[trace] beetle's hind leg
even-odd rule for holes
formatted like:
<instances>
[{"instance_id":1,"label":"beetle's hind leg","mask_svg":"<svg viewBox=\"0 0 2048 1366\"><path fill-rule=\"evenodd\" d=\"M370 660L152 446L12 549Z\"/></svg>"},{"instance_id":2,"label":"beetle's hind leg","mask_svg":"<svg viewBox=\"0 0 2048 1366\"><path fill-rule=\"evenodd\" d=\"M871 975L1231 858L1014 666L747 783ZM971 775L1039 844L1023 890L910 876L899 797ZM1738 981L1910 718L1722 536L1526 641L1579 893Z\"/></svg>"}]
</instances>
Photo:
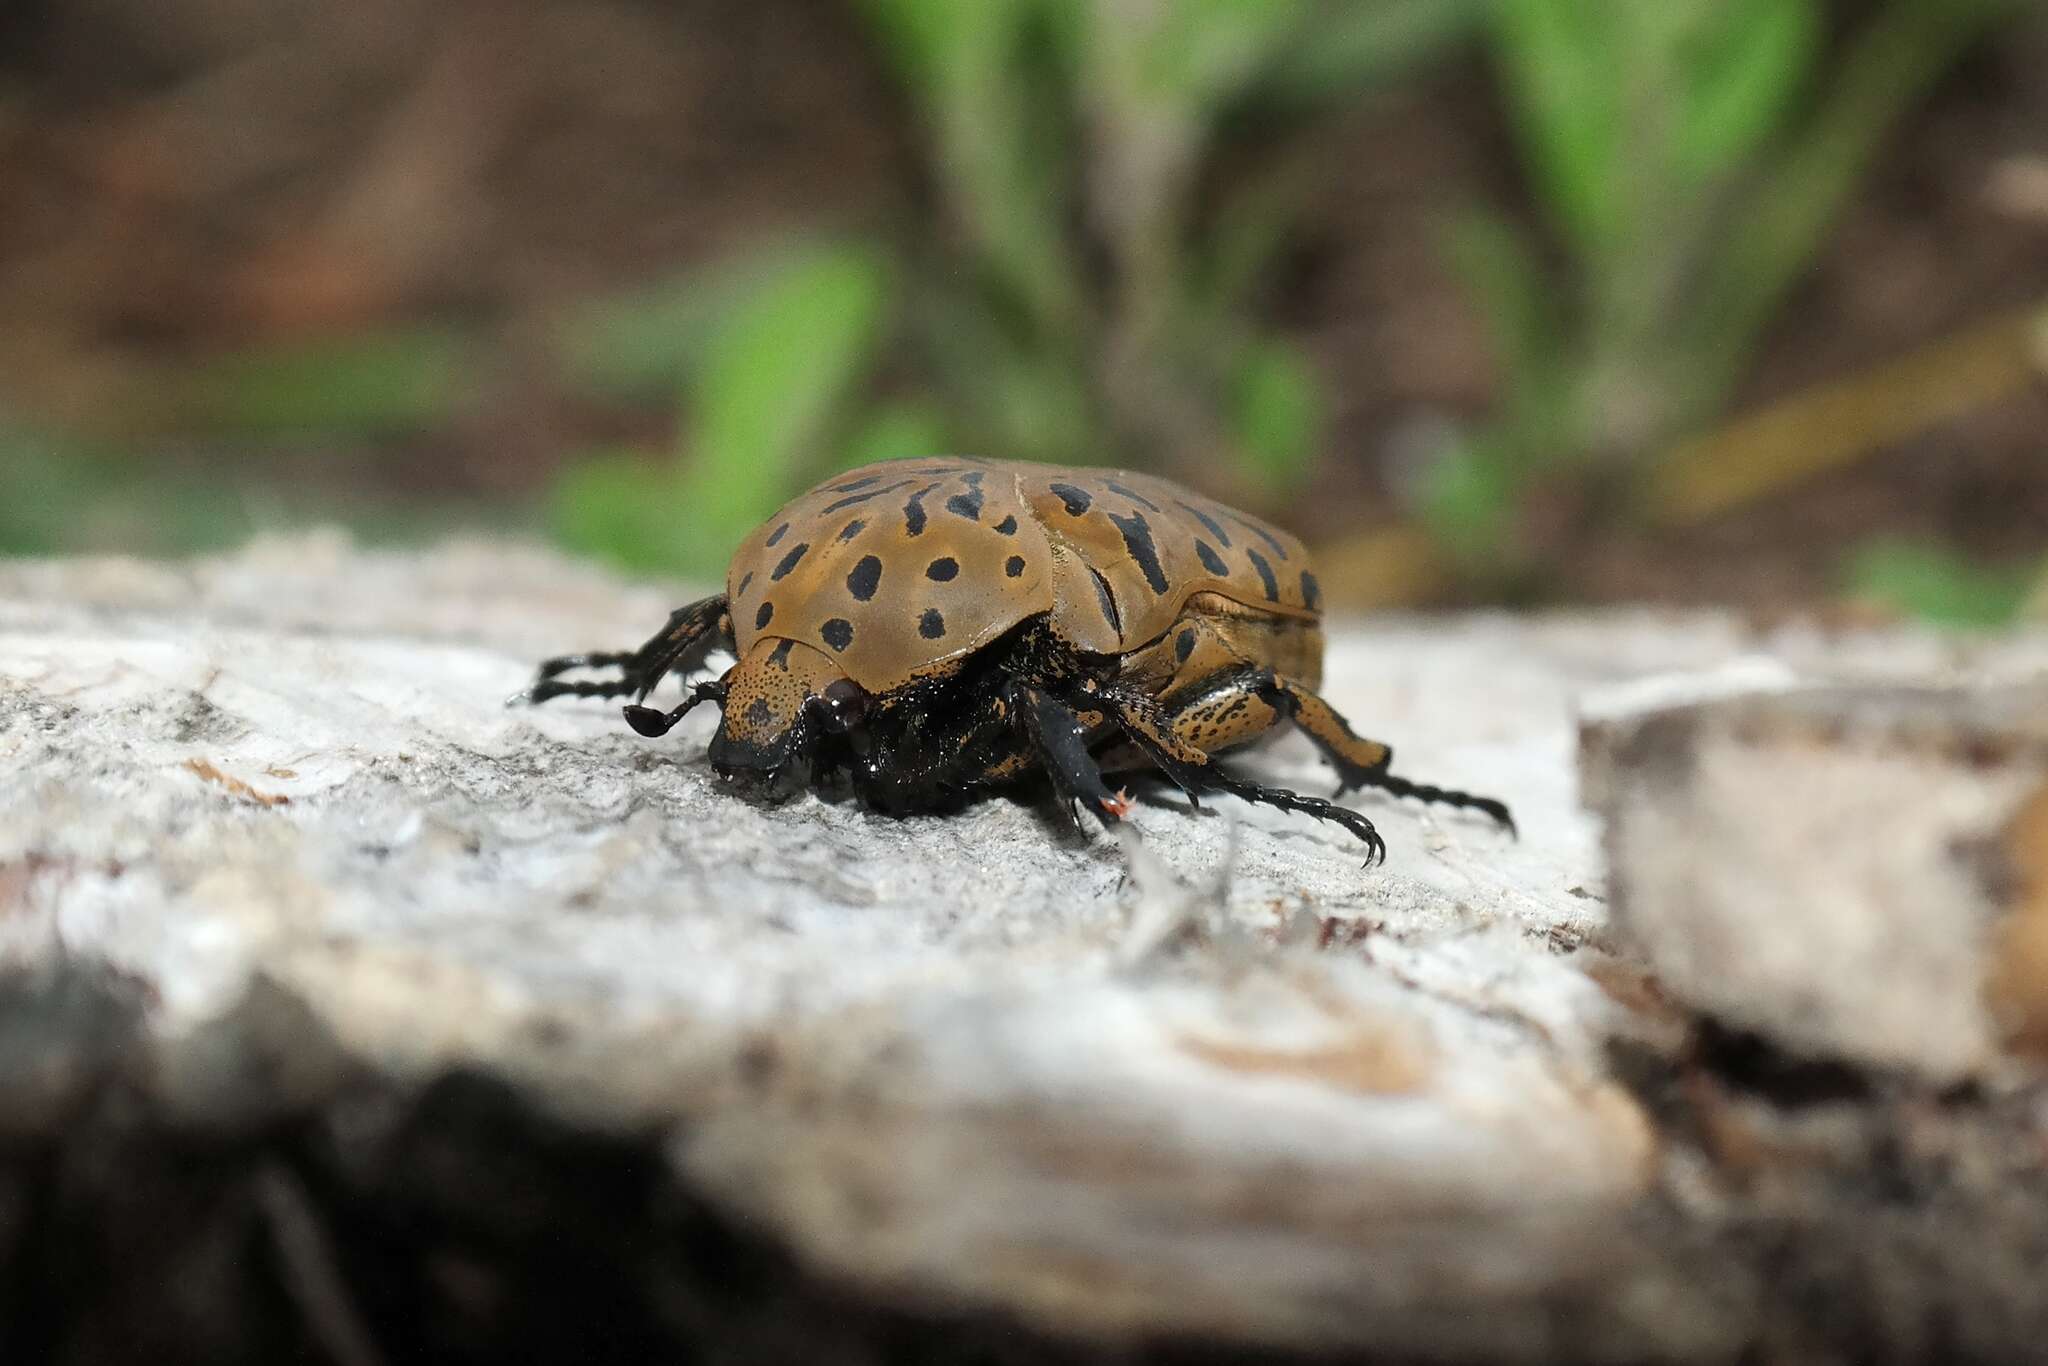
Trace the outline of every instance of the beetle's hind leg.
<instances>
[{"instance_id":1,"label":"beetle's hind leg","mask_svg":"<svg viewBox=\"0 0 2048 1366\"><path fill-rule=\"evenodd\" d=\"M1401 797L1482 812L1513 834L1517 828L1507 805L1496 799L1412 781L1389 772L1393 752L1387 745L1360 737L1330 704L1310 689L1283 676L1261 671L1266 675L1258 684L1261 696L1302 730L1339 772L1338 797L1357 788L1375 787Z\"/></svg>"},{"instance_id":2,"label":"beetle's hind leg","mask_svg":"<svg viewBox=\"0 0 2048 1366\"><path fill-rule=\"evenodd\" d=\"M674 610L663 629L635 650L594 652L564 655L547 659L538 666L534 682L513 700L537 704L561 696L610 698L632 695L639 702L670 673L686 673L700 665L713 648L730 648L732 634L724 595L716 595ZM617 677L591 680L562 680L561 673L585 669L618 669Z\"/></svg>"},{"instance_id":3,"label":"beetle's hind leg","mask_svg":"<svg viewBox=\"0 0 2048 1366\"><path fill-rule=\"evenodd\" d=\"M1357 735L1337 710L1309 687L1263 666L1248 665L1205 681L1189 696L1181 698L1172 713L1174 731L1210 752L1249 742L1282 721L1293 721L1339 772L1338 797L1357 788L1376 787L1396 795L1482 812L1513 833L1515 827L1509 808L1497 799L1410 781L1389 772L1393 752L1387 745Z\"/></svg>"},{"instance_id":4,"label":"beetle's hind leg","mask_svg":"<svg viewBox=\"0 0 2048 1366\"><path fill-rule=\"evenodd\" d=\"M1189 796L1199 791L1223 791L1249 802L1265 804L1343 826L1367 846L1368 862L1384 862L1386 848L1373 823L1360 813L1321 798L1305 796L1291 790L1254 783L1226 771L1186 733L1194 728L1181 724L1186 711L1172 712L1143 693L1130 688L1104 689L1100 695L1106 709L1124 735Z\"/></svg>"}]
</instances>

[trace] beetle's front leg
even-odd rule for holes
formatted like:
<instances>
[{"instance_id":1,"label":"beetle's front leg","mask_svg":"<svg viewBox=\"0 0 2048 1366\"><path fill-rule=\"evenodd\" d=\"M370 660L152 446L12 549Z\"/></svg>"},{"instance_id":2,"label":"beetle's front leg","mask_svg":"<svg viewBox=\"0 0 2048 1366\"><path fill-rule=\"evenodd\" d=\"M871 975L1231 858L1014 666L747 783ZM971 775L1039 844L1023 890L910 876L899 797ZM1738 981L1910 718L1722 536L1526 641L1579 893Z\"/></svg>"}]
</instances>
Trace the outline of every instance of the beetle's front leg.
<instances>
[{"instance_id":1,"label":"beetle's front leg","mask_svg":"<svg viewBox=\"0 0 2048 1366\"><path fill-rule=\"evenodd\" d=\"M1077 799L1087 804L1107 827L1126 814L1129 799L1108 789L1087 744L1088 732L1075 709L1047 692L1024 682L1013 680L1004 686L1003 702L1031 744L1049 776L1062 803L1070 808Z\"/></svg>"},{"instance_id":2,"label":"beetle's front leg","mask_svg":"<svg viewBox=\"0 0 2048 1366\"><path fill-rule=\"evenodd\" d=\"M643 700L668 673L694 670L714 648L732 649L732 630L722 593L676 609L663 629L635 650L570 654L547 659L538 666L534 683L511 700L537 704L560 696L610 698L632 694ZM586 668L619 669L616 679L563 681L558 676L566 672Z\"/></svg>"}]
</instances>

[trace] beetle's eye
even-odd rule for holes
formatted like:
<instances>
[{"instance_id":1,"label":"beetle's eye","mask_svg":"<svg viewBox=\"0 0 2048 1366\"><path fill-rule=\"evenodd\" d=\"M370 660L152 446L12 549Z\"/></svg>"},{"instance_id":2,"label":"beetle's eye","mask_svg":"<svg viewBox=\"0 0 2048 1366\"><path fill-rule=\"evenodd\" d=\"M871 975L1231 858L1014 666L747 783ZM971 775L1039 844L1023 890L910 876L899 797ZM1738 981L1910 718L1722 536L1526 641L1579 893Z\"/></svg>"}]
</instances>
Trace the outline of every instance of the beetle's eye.
<instances>
[{"instance_id":1,"label":"beetle's eye","mask_svg":"<svg viewBox=\"0 0 2048 1366\"><path fill-rule=\"evenodd\" d=\"M860 723L865 714L868 698L866 692L849 679L840 678L827 685L822 694L827 723L834 731L844 731Z\"/></svg>"}]
</instances>

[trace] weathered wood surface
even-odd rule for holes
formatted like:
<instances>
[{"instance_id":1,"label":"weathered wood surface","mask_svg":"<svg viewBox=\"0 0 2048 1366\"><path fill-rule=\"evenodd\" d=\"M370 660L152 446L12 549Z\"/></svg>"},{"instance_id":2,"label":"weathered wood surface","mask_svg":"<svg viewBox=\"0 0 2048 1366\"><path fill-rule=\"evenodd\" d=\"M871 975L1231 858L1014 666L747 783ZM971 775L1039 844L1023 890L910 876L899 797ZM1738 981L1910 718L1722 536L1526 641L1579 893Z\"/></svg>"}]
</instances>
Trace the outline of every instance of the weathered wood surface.
<instances>
[{"instance_id":1,"label":"weathered wood surface","mask_svg":"<svg viewBox=\"0 0 2048 1366\"><path fill-rule=\"evenodd\" d=\"M1 1313L40 1347L71 1360L267 1352L305 1341L335 1360L401 1359L424 1343L463 1359L508 1359L601 1301L620 1354L720 1342L739 1360L787 1351L688 1250L714 1234L844 1338L805 1349L849 1361L965 1334L1025 1359L1087 1359L1137 1341L1527 1359L2000 1351L2048 1325L2043 1119L2031 1090L2028 898L2042 896L2023 812L2042 780L2034 715L1924 703L1924 725L1995 737L2002 760L1951 744L1938 783L1872 776L1914 759L1732 729L1770 763L1729 756L1717 710L1663 710L1667 697L1811 682L2048 677L2048 638L1958 642L1905 631L1759 634L1711 615L1389 620L1335 632L1329 693L1411 775L1499 794L1516 806L1518 843L1478 819L1358 795L1391 847L1375 871L1342 831L1229 802L1139 808L1133 842L1073 838L1045 808L997 799L950 817L891 819L810 799L765 809L730 798L701 759L708 717L650 743L602 704L502 707L540 654L638 641L675 596L522 550L464 545L421 556L369 554L314 536L183 567L100 560L0 567L0 1148ZM1329 777L1294 739L1254 761L1267 777L1320 791ZM547 1272L550 1241L582 1238L609 1281ZM1602 823L1578 803L1580 761L1628 886L1612 925ZM1853 939L1868 876L1890 890L1888 934ZM1883 808L1904 801L1890 831L1828 816L1842 792ZM1746 825L1754 782L1812 826ZM509 1208L533 1217L480 1251L457 1232ZM1868 840L1905 864L1813 850L1812 841ZM480 1125L459 1078L489 1079ZM202 1266L167 1310L174 1266ZM629 1196L593 1172L636 1172ZM220 1261L237 1238L268 1251Z\"/></svg>"}]
</instances>

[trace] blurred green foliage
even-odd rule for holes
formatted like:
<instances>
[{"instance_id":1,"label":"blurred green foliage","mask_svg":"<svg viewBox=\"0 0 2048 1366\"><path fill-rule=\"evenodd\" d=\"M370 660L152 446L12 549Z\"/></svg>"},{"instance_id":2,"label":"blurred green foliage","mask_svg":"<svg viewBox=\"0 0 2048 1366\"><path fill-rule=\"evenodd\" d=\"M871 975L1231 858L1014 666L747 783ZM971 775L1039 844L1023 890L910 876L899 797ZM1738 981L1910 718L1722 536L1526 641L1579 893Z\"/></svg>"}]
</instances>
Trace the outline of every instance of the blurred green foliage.
<instances>
[{"instance_id":1,"label":"blurred green foliage","mask_svg":"<svg viewBox=\"0 0 2048 1366\"><path fill-rule=\"evenodd\" d=\"M1564 499L1625 516L1632 484L1664 448L1720 416L1772 321L1896 122L1971 43L2031 0L1876 0L1848 32L1833 32L1822 0L847 0L915 117L937 214L858 238L780 242L568 311L550 337L555 381L573 394L674 415L668 441L582 451L556 475L543 514L559 540L637 570L714 574L741 531L821 474L865 460L951 449L1192 473L1234 500L1275 511L1302 493L1326 449L1331 397L1311 358L1264 316L1277 265L1298 240L1305 195L1334 171L1289 130L1464 51L1485 53L1525 173L1533 219L1475 207L1445 226L1442 247L1490 331L1500 378L1496 410L1438 450L1408 492L1409 510L1470 580L1489 589L1542 572L1545 548L1530 531ZM487 344L457 328L417 327L224 357L149 396L179 429L219 446L309 432L373 443L447 426L491 379ZM0 428L0 550L64 549L116 489L146 488L155 548L228 540L262 519L223 489L134 474L134 465ZM1873 546L1849 575L1864 595L1950 619L1988 619L2018 599L2005 577L1923 549ZM1221 162L1248 128L1263 159Z\"/></svg>"},{"instance_id":2,"label":"blurred green foliage","mask_svg":"<svg viewBox=\"0 0 2048 1366\"><path fill-rule=\"evenodd\" d=\"M696 345L675 356L683 418L674 455L659 461L632 452L596 453L564 469L553 495L553 525L566 544L637 569L714 572L721 567L734 533L765 518L788 495L845 414L857 384L874 363L890 289L887 262L872 247L850 245L797 253L726 298L722 309L690 331ZM649 352L642 331L628 328L621 363L613 364L602 346L589 355L598 372L627 376L641 372ZM925 437L930 431L897 426L895 436Z\"/></svg>"},{"instance_id":3,"label":"blurred green foliage","mask_svg":"<svg viewBox=\"0 0 2048 1366\"><path fill-rule=\"evenodd\" d=\"M329 338L229 354L204 364L178 391L179 420L197 429L232 439L333 431L369 438L417 431L445 418L456 407L476 364L474 343L456 332L440 328L400 328L349 337Z\"/></svg>"},{"instance_id":4,"label":"blurred green foliage","mask_svg":"<svg viewBox=\"0 0 2048 1366\"><path fill-rule=\"evenodd\" d=\"M2048 564L1983 564L1936 542L1884 538L1864 546L1848 564L1844 584L1850 595L1896 614L1950 626L1983 628L2007 626L2017 620L2038 592L2048 590Z\"/></svg>"},{"instance_id":5,"label":"blurred green foliage","mask_svg":"<svg viewBox=\"0 0 2048 1366\"><path fill-rule=\"evenodd\" d=\"M242 507L223 506L215 491L200 489L188 481L153 473L120 453L27 426L0 411L0 551L18 554L52 554L135 545L201 549L224 545L246 537L251 529Z\"/></svg>"},{"instance_id":6,"label":"blurred green foliage","mask_svg":"<svg viewBox=\"0 0 2048 1366\"><path fill-rule=\"evenodd\" d=\"M1597 508L1627 504L1627 486L1670 442L1719 416L1768 326L1897 121L1974 41L2029 0L1889 0L1838 45L1822 44L1820 0L1497 0L1488 39L1537 198L1555 237L1543 243L1499 216L1478 210L1451 232L1451 257L1488 317L1504 382L1495 420L1444 452L1417 484L1415 510L1471 575L1525 575L1542 553L1523 538L1527 506L1568 486L1587 490Z\"/></svg>"},{"instance_id":7,"label":"blurred green foliage","mask_svg":"<svg viewBox=\"0 0 2048 1366\"><path fill-rule=\"evenodd\" d=\"M658 463L607 452L571 468L557 490L555 523L573 545L642 568L716 569L735 533L823 472L859 460L959 446L1025 458L1223 470L1244 502L1276 504L1300 488L1321 448L1325 399L1307 356L1257 319L1257 291L1291 237L1304 170L1253 178L1217 204L1198 203L1198 181L1226 123L1254 108L1304 118L1476 32L1485 0L1192 0L1167 6L1100 0L859 0L885 63L921 115L945 215L941 229L905 242L864 241L778 257L743 286L669 289L578 320L563 340L571 371L603 385L673 384L684 416L676 449Z\"/></svg>"}]
</instances>

